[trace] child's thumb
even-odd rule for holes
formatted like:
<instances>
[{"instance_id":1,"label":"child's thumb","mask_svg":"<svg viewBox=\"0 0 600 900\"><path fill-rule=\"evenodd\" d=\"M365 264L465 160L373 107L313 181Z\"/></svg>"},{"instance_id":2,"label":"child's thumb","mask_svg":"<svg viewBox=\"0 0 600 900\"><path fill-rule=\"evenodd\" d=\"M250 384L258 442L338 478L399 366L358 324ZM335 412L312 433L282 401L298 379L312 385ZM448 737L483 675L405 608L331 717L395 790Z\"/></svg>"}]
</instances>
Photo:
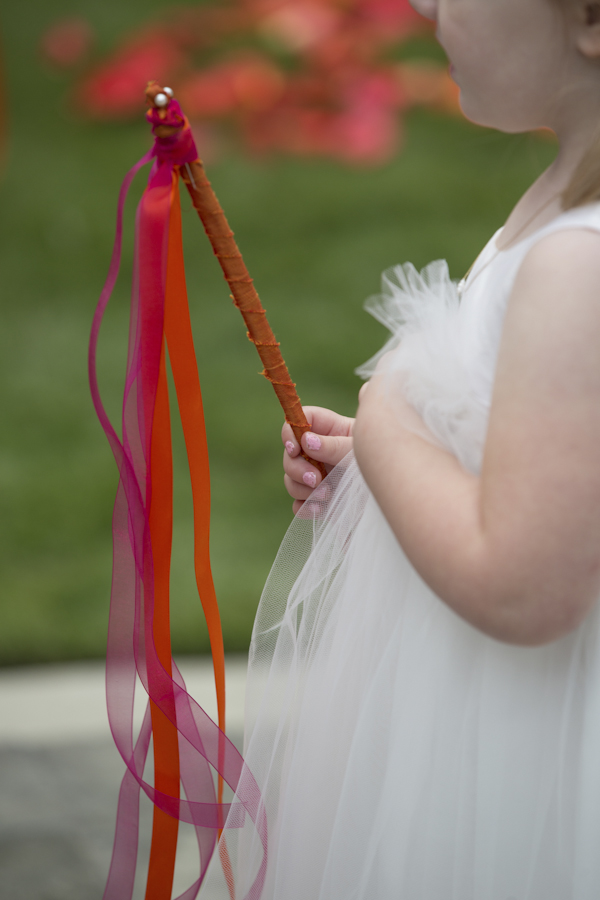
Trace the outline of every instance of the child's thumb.
<instances>
[{"instance_id":1,"label":"child's thumb","mask_svg":"<svg viewBox=\"0 0 600 900\"><path fill-rule=\"evenodd\" d=\"M307 455L330 466L336 466L348 453L352 448L352 437L340 436L328 436L318 435L312 432L307 432L302 437L302 446Z\"/></svg>"}]
</instances>

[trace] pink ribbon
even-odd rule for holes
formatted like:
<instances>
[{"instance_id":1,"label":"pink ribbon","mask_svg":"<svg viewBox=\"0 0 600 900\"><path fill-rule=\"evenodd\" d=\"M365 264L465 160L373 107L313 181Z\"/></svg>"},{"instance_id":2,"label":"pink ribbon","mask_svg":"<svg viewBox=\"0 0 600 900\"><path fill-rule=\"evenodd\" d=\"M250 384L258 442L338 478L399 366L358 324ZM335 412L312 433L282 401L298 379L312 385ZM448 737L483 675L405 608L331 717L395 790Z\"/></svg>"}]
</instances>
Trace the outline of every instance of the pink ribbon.
<instances>
[{"instance_id":1,"label":"pink ribbon","mask_svg":"<svg viewBox=\"0 0 600 900\"><path fill-rule=\"evenodd\" d=\"M108 635L106 679L108 715L113 738L126 766L119 797L113 854L103 900L130 900L133 891L138 845L140 788L163 812L195 826L200 856L200 876L177 900L195 900L214 850L220 829L242 827L247 814L255 825L264 850L263 861L245 900L259 900L264 882L267 862L267 823L259 789L236 748L186 690L183 679L174 662L171 676L160 663L152 637L153 597L153 567L149 523L150 447L163 335L166 267L173 167L198 158L189 129L184 127L182 141L155 138L155 146L127 173L119 193L116 233L109 270L94 316L89 347L89 377L93 403L119 469L119 482L113 516L113 573ZM111 424L99 395L96 368L97 342L103 315L116 281L120 265L124 208L127 192L138 169L154 159L148 185L137 210L135 258L128 353L122 413L122 440ZM178 730L183 798L160 792L142 778L152 735L149 702L138 737L133 737L133 706L136 677L140 679L150 698ZM212 770L216 771L237 795L234 804L221 804L217 801ZM173 114L181 114L176 101L171 101Z\"/></svg>"}]
</instances>

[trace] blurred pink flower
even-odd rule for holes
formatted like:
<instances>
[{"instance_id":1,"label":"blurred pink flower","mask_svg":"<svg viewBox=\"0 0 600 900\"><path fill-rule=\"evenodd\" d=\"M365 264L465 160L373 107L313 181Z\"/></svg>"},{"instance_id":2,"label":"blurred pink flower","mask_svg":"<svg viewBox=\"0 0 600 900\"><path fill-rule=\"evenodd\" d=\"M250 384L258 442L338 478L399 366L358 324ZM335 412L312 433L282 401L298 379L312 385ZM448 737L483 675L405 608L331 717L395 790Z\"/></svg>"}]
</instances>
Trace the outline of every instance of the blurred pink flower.
<instances>
[{"instance_id":1,"label":"blurred pink flower","mask_svg":"<svg viewBox=\"0 0 600 900\"><path fill-rule=\"evenodd\" d=\"M79 86L75 96L77 105L96 118L126 118L144 108L144 92L148 81L154 79L167 84L183 64L185 57L177 42L165 30L154 28L147 31L122 45L112 57L92 70Z\"/></svg>"},{"instance_id":2,"label":"blurred pink flower","mask_svg":"<svg viewBox=\"0 0 600 900\"><path fill-rule=\"evenodd\" d=\"M178 84L178 97L183 107L191 117L219 117L236 111L251 110L261 110L273 106L282 95L285 83L283 75L275 65L267 59L257 54L244 54L195 73Z\"/></svg>"},{"instance_id":3,"label":"blurred pink flower","mask_svg":"<svg viewBox=\"0 0 600 900\"><path fill-rule=\"evenodd\" d=\"M285 0L281 2L268 4L273 8L266 10L259 19L258 31L279 42L293 51L302 51L328 39L341 26L343 14L331 4L317 0Z\"/></svg>"},{"instance_id":4,"label":"blurred pink flower","mask_svg":"<svg viewBox=\"0 0 600 900\"><path fill-rule=\"evenodd\" d=\"M353 163L378 163L390 158L397 148L399 132L397 111L405 105L404 99L392 74L386 71L362 73L346 86L344 93L345 109L337 118L333 131L334 151L337 156Z\"/></svg>"},{"instance_id":5,"label":"blurred pink flower","mask_svg":"<svg viewBox=\"0 0 600 900\"><path fill-rule=\"evenodd\" d=\"M45 31L40 40L40 49L43 57L46 61L59 68L68 68L81 62L90 52L94 38L93 29L87 20L81 17L70 17L56 22Z\"/></svg>"},{"instance_id":6,"label":"blurred pink flower","mask_svg":"<svg viewBox=\"0 0 600 900\"><path fill-rule=\"evenodd\" d=\"M183 9L171 8L162 25L143 29L85 76L76 90L77 105L95 118L125 118L141 110L146 82L152 78L171 86L212 153L219 145L218 126L223 122L235 122L246 146L255 153L283 152L301 155L328 155L353 164L377 164L390 158L400 145L402 112L415 104L429 105L442 109L457 109L456 91L444 69L433 64L396 63L388 59L390 49L420 32L431 32L431 24L415 13L408 0L222 0Z\"/></svg>"},{"instance_id":7,"label":"blurred pink flower","mask_svg":"<svg viewBox=\"0 0 600 900\"><path fill-rule=\"evenodd\" d=\"M355 164L374 164L389 158L397 148L399 136L397 110L401 104L397 81L386 73L361 73L336 96L327 96L318 80L291 84L287 93L277 107L264 114L247 118L243 124L246 141L255 152L263 153L276 150L303 155L327 155Z\"/></svg>"},{"instance_id":8,"label":"blurred pink flower","mask_svg":"<svg viewBox=\"0 0 600 900\"><path fill-rule=\"evenodd\" d=\"M364 107L350 110L340 115L333 124L331 154L347 162L370 165L384 162L392 157L399 144L399 120L393 109L381 107Z\"/></svg>"},{"instance_id":9,"label":"blurred pink flower","mask_svg":"<svg viewBox=\"0 0 600 900\"><path fill-rule=\"evenodd\" d=\"M359 0L358 7L362 18L383 37L387 38L388 42L395 41L409 34L417 28L424 28L429 27L423 19L413 8L408 0Z\"/></svg>"}]
</instances>

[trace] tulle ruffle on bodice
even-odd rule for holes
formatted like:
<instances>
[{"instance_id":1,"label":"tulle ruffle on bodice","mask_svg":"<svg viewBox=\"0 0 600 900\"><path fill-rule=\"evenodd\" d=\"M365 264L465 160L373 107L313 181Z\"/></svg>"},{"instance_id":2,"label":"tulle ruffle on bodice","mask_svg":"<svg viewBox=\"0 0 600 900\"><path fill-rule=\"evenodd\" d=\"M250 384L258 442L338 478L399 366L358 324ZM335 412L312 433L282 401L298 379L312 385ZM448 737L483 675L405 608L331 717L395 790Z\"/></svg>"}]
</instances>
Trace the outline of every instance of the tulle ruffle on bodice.
<instances>
[{"instance_id":1,"label":"tulle ruffle on bodice","mask_svg":"<svg viewBox=\"0 0 600 900\"><path fill-rule=\"evenodd\" d=\"M493 368L490 364L490 350L494 342L486 327L492 324L473 319L472 304L463 304L456 283L450 279L447 262L438 259L419 272L409 263L386 271L382 277L382 292L368 300L365 308L391 332L391 337L377 355L356 370L358 374L368 379L378 366L388 374L389 391L400 390L420 415L429 433L454 454L468 470L475 472L480 469L487 426L493 380Z\"/></svg>"}]
</instances>

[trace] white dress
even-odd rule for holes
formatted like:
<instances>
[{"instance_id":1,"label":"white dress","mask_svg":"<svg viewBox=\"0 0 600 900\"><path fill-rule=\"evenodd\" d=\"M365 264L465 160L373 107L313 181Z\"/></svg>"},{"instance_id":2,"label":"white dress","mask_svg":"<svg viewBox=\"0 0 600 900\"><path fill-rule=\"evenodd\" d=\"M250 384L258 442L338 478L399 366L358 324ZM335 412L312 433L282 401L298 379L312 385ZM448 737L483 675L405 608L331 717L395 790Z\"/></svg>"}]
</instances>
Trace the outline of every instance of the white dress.
<instances>
[{"instance_id":1,"label":"white dress","mask_svg":"<svg viewBox=\"0 0 600 900\"><path fill-rule=\"evenodd\" d=\"M575 632L539 649L508 646L489 638L456 616L425 584L404 555L350 455L328 477L329 488L294 520L285 538L262 597L252 638L247 699L246 762L261 790L267 814L269 845L263 900L597 900L600 896L600 633L597 607ZM600 231L600 203L567 212L506 251L497 251L494 235L477 262L461 300L444 262L434 262L419 274L410 264L387 271L375 314L393 330L390 386L396 378L434 437L474 473L480 469L505 308L521 262L534 242L548 233L578 226ZM248 817L245 826L224 832L236 877L236 900L248 895L264 851Z\"/></svg>"}]
</instances>

